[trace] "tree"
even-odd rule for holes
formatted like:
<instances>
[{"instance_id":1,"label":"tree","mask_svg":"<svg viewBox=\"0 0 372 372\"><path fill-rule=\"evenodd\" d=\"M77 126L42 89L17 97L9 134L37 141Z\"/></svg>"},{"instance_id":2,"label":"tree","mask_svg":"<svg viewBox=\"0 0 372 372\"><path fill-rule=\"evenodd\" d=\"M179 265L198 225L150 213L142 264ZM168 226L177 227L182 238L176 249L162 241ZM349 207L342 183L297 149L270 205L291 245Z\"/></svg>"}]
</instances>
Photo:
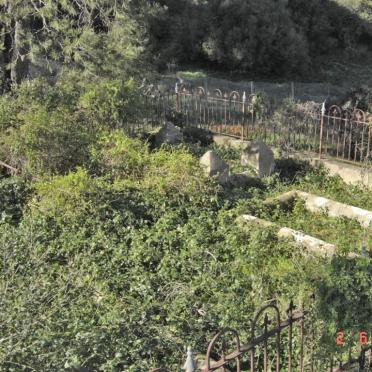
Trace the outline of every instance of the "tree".
<instances>
[{"instance_id":1,"label":"tree","mask_svg":"<svg viewBox=\"0 0 372 372\"><path fill-rule=\"evenodd\" d=\"M260 72L267 74L280 74L290 72L301 72L308 64L308 53L306 40L296 30L284 3L275 3L267 0L263 1L253 0L246 1L238 0L229 1L215 0L210 2L208 12L212 20L208 37L204 45L204 52L209 58L230 69L237 69Z\"/></svg>"},{"instance_id":2,"label":"tree","mask_svg":"<svg viewBox=\"0 0 372 372\"><path fill-rule=\"evenodd\" d=\"M128 70L138 70L138 58L142 50L140 33L141 29L131 17L127 0L121 0L113 2L108 0L69 0L58 2L51 0L42 1L38 0L27 1L23 0L0 0L1 14L0 25L3 32L1 64L3 69L4 88L8 88L11 83L18 83L30 74L46 74L58 70L64 65L80 69L88 74L98 75L123 74Z\"/></svg>"}]
</instances>

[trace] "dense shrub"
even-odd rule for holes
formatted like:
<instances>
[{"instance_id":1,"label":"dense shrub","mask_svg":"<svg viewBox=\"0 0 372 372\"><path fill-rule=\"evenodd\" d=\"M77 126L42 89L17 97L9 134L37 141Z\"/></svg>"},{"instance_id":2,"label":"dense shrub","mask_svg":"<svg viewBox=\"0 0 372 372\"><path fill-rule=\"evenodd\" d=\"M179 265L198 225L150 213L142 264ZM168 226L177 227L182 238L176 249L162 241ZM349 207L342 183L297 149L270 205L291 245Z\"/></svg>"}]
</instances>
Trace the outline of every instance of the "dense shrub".
<instances>
[{"instance_id":1,"label":"dense shrub","mask_svg":"<svg viewBox=\"0 0 372 372\"><path fill-rule=\"evenodd\" d=\"M79 106L84 112L88 121L92 124L104 125L113 128L119 128L126 124L130 124L138 120L137 116L140 112L142 105L138 89L133 80L124 81L118 80L105 80L101 80L86 84L84 91L79 100Z\"/></svg>"},{"instance_id":2,"label":"dense shrub","mask_svg":"<svg viewBox=\"0 0 372 372\"><path fill-rule=\"evenodd\" d=\"M132 124L139 119L135 116L141 111L142 104L133 80L124 81L104 79L100 80L83 78L72 71L58 77L53 86L43 79L37 79L25 82L14 89L12 93L1 97L0 104L0 158L4 161L18 169L21 174L28 173L33 175L66 173L78 166L88 166L90 149L96 141L96 136L104 129L123 127Z\"/></svg>"},{"instance_id":3,"label":"dense shrub","mask_svg":"<svg viewBox=\"0 0 372 372\"><path fill-rule=\"evenodd\" d=\"M149 158L149 151L147 145L139 140L132 139L127 136L126 137L120 129L112 132L103 131L102 130L98 136L97 141L91 148L91 162L94 170L97 174L109 176L114 178L117 177L124 178L126 177L138 179L142 178L144 170Z\"/></svg>"},{"instance_id":4,"label":"dense shrub","mask_svg":"<svg viewBox=\"0 0 372 372\"><path fill-rule=\"evenodd\" d=\"M313 257L306 259L290 243L278 241L271 229L240 228L233 222L239 214L257 210L266 196L289 189L276 178L265 180L266 190L253 189L224 192L200 175L196 159L184 148L164 148L150 153L147 147L116 132L101 135L96 148L95 162L106 156L99 165L100 173L94 173L98 165L88 171L81 168L68 174L44 178L32 184L33 197L20 203L23 214L16 230L6 219L0 223L0 242L4 259L0 268L1 294L0 322L3 338L0 350L0 367L8 371L30 370L118 370L135 371L163 365L171 369L178 369L185 344L204 353L207 341L222 326L241 328L242 340L248 340L250 320L254 310L265 300L278 298L283 309L290 298L298 302L315 292L315 310L321 349L334 351L333 335L339 326L348 332L370 327L371 292L370 259L349 261L339 256L331 262ZM300 187L306 191L317 188L318 192L350 198L355 205L369 195L358 189L346 193L347 187L337 179L314 171L302 177L299 183L288 187ZM226 161L237 156L234 151L220 150Z\"/></svg>"},{"instance_id":5,"label":"dense shrub","mask_svg":"<svg viewBox=\"0 0 372 372\"><path fill-rule=\"evenodd\" d=\"M82 165L86 163L88 159L88 146L94 140L94 135L79 114L72 114L71 112L59 109L49 113L43 106L30 109L26 112L19 115L20 121L24 123L22 126L10 128L6 131L6 135L2 137L1 150L2 156L5 161L16 168L22 173L27 173L35 176L46 173L48 174L65 173L73 169L78 165Z\"/></svg>"},{"instance_id":6,"label":"dense shrub","mask_svg":"<svg viewBox=\"0 0 372 372\"><path fill-rule=\"evenodd\" d=\"M112 368L131 371L163 364L174 367L185 343L190 343L197 349L204 350L206 341L219 326L235 325L242 320L249 324L249 315L261 300L281 295L287 298L294 296L293 287L298 288L291 259L292 254L285 245L278 245L269 233L256 231L248 233L233 227L231 217L220 215L211 208L204 212L195 210L186 203L180 208L169 209L153 221L145 220L146 214L140 214L124 221L124 216L128 216L137 205L133 203L123 203L124 197L115 193L109 200L100 203L79 219L80 224L72 224L70 220L58 225L46 215L25 217L17 232L5 225L1 226L1 243L7 260L0 277L17 277L9 283L6 293L2 292L2 310L1 315L3 335L13 335L6 339L0 355L1 365L8 370L19 370L19 365L36 369L59 370L66 368L112 370ZM73 205L77 216L85 206ZM114 198L123 201L113 209ZM104 227L112 216L111 229ZM56 204L63 216L64 206ZM98 211L107 218L98 219Z\"/></svg>"},{"instance_id":7,"label":"dense shrub","mask_svg":"<svg viewBox=\"0 0 372 372\"><path fill-rule=\"evenodd\" d=\"M255 71L269 75L274 73L278 75L294 72L303 72L308 66L309 61L306 40L296 30L287 9L279 2L274 3L270 1L233 1L229 2L217 0L210 2L209 12L213 15L210 33L204 45L204 50L210 59L222 64L225 68Z\"/></svg>"},{"instance_id":8,"label":"dense shrub","mask_svg":"<svg viewBox=\"0 0 372 372\"><path fill-rule=\"evenodd\" d=\"M153 59L161 68L173 60L183 63L207 63L209 67L211 63L225 70L258 73L264 76L274 75L279 76L292 74L303 75L318 64L320 57L332 57L336 54L346 57L359 57L366 51L365 58L371 53L372 28L369 23L359 17L359 13L365 19L371 8L365 1L358 1L359 5L352 10L339 5L341 1L298 0L282 1L256 0L243 1L237 0L189 1L158 0L151 3L146 12L149 34L149 49L152 53Z\"/></svg>"},{"instance_id":9,"label":"dense shrub","mask_svg":"<svg viewBox=\"0 0 372 372\"><path fill-rule=\"evenodd\" d=\"M0 178L0 220L3 224L4 222L11 223L18 223L21 218L23 213L23 209L26 203L31 192L27 180L20 178L16 177L8 178Z\"/></svg>"}]
</instances>

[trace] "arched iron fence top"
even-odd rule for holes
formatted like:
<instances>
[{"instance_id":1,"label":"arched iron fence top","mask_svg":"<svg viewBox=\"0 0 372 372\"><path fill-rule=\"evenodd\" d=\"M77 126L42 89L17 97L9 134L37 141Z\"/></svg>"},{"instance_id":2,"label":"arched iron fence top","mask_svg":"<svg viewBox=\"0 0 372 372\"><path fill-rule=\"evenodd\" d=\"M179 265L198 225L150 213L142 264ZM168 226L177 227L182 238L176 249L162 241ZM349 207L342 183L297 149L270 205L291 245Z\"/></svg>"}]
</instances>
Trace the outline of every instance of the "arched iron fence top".
<instances>
[{"instance_id":1,"label":"arched iron fence top","mask_svg":"<svg viewBox=\"0 0 372 372\"><path fill-rule=\"evenodd\" d=\"M253 93L249 95L248 98L249 102L254 103L254 102L257 98L257 94Z\"/></svg>"},{"instance_id":2,"label":"arched iron fence top","mask_svg":"<svg viewBox=\"0 0 372 372\"><path fill-rule=\"evenodd\" d=\"M367 121L367 116L366 112L360 109L355 109L352 114L352 117L355 122L360 123L366 123Z\"/></svg>"},{"instance_id":3,"label":"arched iron fence top","mask_svg":"<svg viewBox=\"0 0 372 372\"><path fill-rule=\"evenodd\" d=\"M339 116L341 119L342 115L342 109L337 105L333 105L329 107L328 111L328 115L331 116L336 116L334 117Z\"/></svg>"},{"instance_id":4,"label":"arched iron fence top","mask_svg":"<svg viewBox=\"0 0 372 372\"><path fill-rule=\"evenodd\" d=\"M269 309L273 309L275 313L276 317L277 326L279 326L281 321L280 316L280 311L276 303L276 301L272 301L267 304L263 305L260 307L252 321L251 336L252 340L254 339L255 335L255 331L257 323L263 314L267 314L267 313ZM293 302L291 301L289 306L291 307L292 306L293 308Z\"/></svg>"},{"instance_id":5,"label":"arched iron fence top","mask_svg":"<svg viewBox=\"0 0 372 372\"><path fill-rule=\"evenodd\" d=\"M240 100L240 96L239 92L235 91L231 91L229 95L229 99L233 101L238 101Z\"/></svg>"},{"instance_id":6,"label":"arched iron fence top","mask_svg":"<svg viewBox=\"0 0 372 372\"><path fill-rule=\"evenodd\" d=\"M199 96L203 96L204 97L206 96L206 92L204 88L204 87L199 86L199 87L196 88L196 91Z\"/></svg>"},{"instance_id":7,"label":"arched iron fence top","mask_svg":"<svg viewBox=\"0 0 372 372\"><path fill-rule=\"evenodd\" d=\"M222 91L219 89L214 89L213 91L213 95L216 97L221 98L223 95Z\"/></svg>"},{"instance_id":8,"label":"arched iron fence top","mask_svg":"<svg viewBox=\"0 0 372 372\"><path fill-rule=\"evenodd\" d=\"M188 89L186 88L185 83L184 85L183 83L179 85L179 92L181 93L185 93L183 94L188 93L189 93Z\"/></svg>"},{"instance_id":9,"label":"arched iron fence top","mask_svg":"<svg viewBox=\"0 0 372 372\"><path fill-rule=\"evenodd\" d=\"M239 356L241 349L240 339L237 331L233 329L229 328L224 328L215 335L209 344L206 355L206 362L205 371L209 372L210 371L222 367L227 360L225 358L225 344L223 341L222 350L222 358L215 363L217 365L211 367L211 354L217 341L225 335L231 333L233 337L236 344L236 349L233 350L238 354L235 359L237 364L237 372L240 372L240 361Z\"/></svg>"}]
</instances>

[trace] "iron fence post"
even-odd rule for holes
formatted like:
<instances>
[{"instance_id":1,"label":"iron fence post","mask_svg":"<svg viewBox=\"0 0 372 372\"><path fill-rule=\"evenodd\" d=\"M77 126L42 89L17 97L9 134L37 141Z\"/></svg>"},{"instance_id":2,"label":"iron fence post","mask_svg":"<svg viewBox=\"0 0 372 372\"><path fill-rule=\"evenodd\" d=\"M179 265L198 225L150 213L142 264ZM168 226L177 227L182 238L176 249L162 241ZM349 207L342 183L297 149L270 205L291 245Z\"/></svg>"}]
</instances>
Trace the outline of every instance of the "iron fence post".
<instances>
[{"instance_id":1,"label":"iron fence post","mask_svg":"<svg viewBox=\"0 0 372 372\"><path fill-rule=\"evenodd\" d=\"M177 81L175 84L176 103L176 108L178 113L180 110L179 94L179 86Z\"/></svg>"},{"instance_id":2,"label":"iron fence post","mask_svg":"<svg viewBox=\"0 0 372 372\"><path fill-rule=\"evenodd\" d=\"M325 100L322 105L321 114L320 132L320 136L319 151L319 159L321 159L322 153L322 146L323 136L324 118L326 110L325 105Z\"/></svg>"},{"instance_id":3,"label":"iron fence post","mask_svg":"<svg viewBox=\"0 0 372 372\"><path fill-rule=\"evenodd\" d=\"M242 115L241 132L241 139L243 142L244 138L244 129L245 113L246 94L245 90L242 97Z\"/></svg>"},{"instance_id":4,"label":"iron fence post","mask_svg":"<svg viewBox=\"0 0 372 372\"><path fill-rule=\"evenodd\" d=\"M287 311L289 326L288 343L289 341L288 350L288 372L292 372L292 350L293 324L293 314L294 306L292 301L291 299L288 310Z\"/></svg>"},{"instance_id":5,"label":"iron fence post","mask_svg":"<svg viewBox=\"0 0 372 372\"><path fill-rule=\"evenodd\" d=\"M197 365L195 360L194 359L193 354L191 347L188 347L187 350L187 358L183 368L186 372L196 372L197 368Z\"/></svg>"},{"instance_id":6,"label":"iron fence post","mask_svg":"<svg viewBox=\"0 0 372 372\"><path fill-rule=\"evenodd\" d=\"M302 302L301 308L302 316L300 322L300 372L303 372L304 368L304 318L305 316L304 305Z\"/></svg>"}]
</instances>

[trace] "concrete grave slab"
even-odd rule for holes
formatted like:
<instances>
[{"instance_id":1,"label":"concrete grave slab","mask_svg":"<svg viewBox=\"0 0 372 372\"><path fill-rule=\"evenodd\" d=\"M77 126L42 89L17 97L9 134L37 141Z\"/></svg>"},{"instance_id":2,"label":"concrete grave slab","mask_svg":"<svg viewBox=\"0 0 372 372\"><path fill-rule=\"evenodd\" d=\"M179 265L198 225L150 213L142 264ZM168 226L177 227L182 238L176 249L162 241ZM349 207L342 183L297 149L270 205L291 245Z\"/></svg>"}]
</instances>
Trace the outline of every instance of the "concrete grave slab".
<instances>
[{"instance_id":1,"label":"concrete grave slab","mask_svg":"<svg viewBox=\"0 0 372 372\"><path fill-rule=\"evenodd\" d=\"M270 205L278 202L282 205L288 205L293 202L297 197L305 201L305 208L309 211L315 213L325 213L330 217L342 218L343 217L356 220L359 222L362 227L366 228L370 226L372 227L372 211L370 211L339 202L320 196L297 190L294 190L283 194L275 198L269 199L264 202L265 205Z\"/></svg>"},{"instance_id":2,"label":"concrete grave slab","mask_svg":"<svg viewBox=\"0 0 372 372\"><path fill-rule=\"evenodd\" d=\"M336 253L336 246L319 239L306 234L300 231L294 230L290 228L284 227L279 227L275 224L269 221L263 220L251 215L243 215L237 218L237 223L241 225L248 224L255 224L262 227L277 227L277 235L279 239L290 239L298 246L305 249L304 253L312 253L317 254L324 257L333 257ZM349 253L348 256L350 258L360 257L357 253Z\"/></svg>"}]
</instances>

